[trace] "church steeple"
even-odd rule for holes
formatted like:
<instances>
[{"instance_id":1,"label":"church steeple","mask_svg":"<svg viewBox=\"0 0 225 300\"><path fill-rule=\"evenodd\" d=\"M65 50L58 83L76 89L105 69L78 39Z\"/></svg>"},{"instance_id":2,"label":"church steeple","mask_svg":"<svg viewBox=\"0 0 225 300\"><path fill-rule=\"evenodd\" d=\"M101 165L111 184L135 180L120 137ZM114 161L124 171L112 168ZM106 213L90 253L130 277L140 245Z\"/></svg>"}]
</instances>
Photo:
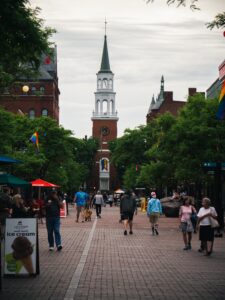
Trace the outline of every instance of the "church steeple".
<instances>
[{"instance_id":1,"label":"church steeple","mask_svg":"<svg viewBox=\"0 0 225 300\"><path fill-rule=\"evenodd\" d=\"M105 34L104 39L104 43L102 56L101 65L99 73L112 73L111 69L110 68L109 57L108 52L107 41L107 37Z\"/></svg>"}]
</instances>

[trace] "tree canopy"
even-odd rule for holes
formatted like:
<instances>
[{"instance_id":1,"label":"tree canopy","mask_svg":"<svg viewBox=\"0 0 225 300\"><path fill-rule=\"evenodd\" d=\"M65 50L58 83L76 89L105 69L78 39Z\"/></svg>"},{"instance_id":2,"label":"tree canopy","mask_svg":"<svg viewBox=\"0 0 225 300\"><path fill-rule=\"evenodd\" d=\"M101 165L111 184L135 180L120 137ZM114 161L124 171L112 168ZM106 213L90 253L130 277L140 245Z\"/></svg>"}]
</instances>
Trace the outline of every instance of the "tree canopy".
<instances>
[{"instance_id":1,"label":"tree canopy","mask_svg":"<svg viewBox=\"0 0 225 300\"><path fill-rule=\"evenodd\" d=\"M0 108L0 139L5 142L0 144L0 153L6 155L12 156L24 162L13 166L13 174L30 181L39 177L57 184L61 186L66 190L72 190L76 189L88 179L94 155L97 149L97 142L92 139L79 139L72 136L72 132L58 125L53 119L46 117L37 118L32 120L25 116L14 115ZM39 152L35 147L35 145L30 142L30 138L37 130L39 137Z\"/></svg>"},{"instance_id":2,"label":"tree canopy","mask_svg":"<svg viewBox=\"0 0 225 300\"><path fill-rule=\"evenodd\" d=\"M180 184L190 184L207 180L203 166L204 162L220 162L225 160L225 131L224 122L216 119L216 112L218 105L218 100L206 100L202 94L197 94L192 97L189 97L188 101L177 117L175 117L168 113L159 116L151 121L148 125L137 128L133 130L127 130L123 136L115 141L111 146L112 154L112 160L119 169L124 186L129 188L139 186L153 187L170 186L175 187Z\"/></svg>"},{"instance_id":3,"label":"tree canopy","mask_svg":"<svg viewBox=\"0 0 225 300\"><path fill-rule=\"evenodd\" d=\"M55 31L52 28L44 26L44 21L40 18L38 16L40 12L40 8L31 8L29 0L1 0L0 3L0 88L8 85L19 76L23 75L24 76L30 74L34 75L37 71L40 64L41 55L44 53L50 53L50 49L52 44L49 39Z\"/></svg>"}]
</instances>

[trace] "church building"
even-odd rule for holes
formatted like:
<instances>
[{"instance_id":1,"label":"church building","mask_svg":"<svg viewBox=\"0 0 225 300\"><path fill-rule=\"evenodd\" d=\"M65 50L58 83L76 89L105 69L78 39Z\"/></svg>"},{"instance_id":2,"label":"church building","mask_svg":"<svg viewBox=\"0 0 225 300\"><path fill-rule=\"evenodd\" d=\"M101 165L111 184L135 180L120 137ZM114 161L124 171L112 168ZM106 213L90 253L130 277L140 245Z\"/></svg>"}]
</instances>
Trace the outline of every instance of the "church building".
<instances>
[{"instance_id":1,"label":"church building","mask_svg":"<svg viewBox=\"0 0 225 300\"><path fill-rule=\"evenodd\" d=\"M115 102L115 98L116 94L114 91L114 75L110 67L107 42L107 37L105 34L104 39L104 43L101 64L100 69L97 74L97 89L95 93L95 106L92 117L92 136L99 141L99 148L96 155L94 165L92 172L92 181L91 186L96 190L106 191L110 191L114 190L117 186L116 174L115 169L111 163L110 159L111 155L109 148L109 142L117 138L117 125L118 119Z\"/></svg>"}]
</instances>

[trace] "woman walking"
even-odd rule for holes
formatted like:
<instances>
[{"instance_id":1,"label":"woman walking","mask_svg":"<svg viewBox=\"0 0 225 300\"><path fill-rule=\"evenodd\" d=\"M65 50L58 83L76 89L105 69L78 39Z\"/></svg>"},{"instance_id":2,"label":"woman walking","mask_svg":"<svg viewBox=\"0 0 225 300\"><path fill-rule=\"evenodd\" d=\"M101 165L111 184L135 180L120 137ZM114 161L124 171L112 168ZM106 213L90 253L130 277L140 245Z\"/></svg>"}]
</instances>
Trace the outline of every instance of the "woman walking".
<instances>
[{"instance_id":1,"label":"woman walking","mask_svg":"<svg viewBox=\"0 0 225 300\"><path fill-rule=\"evenodd\" d=\"M133 219L134 213L136 209L136 202L135 197L133 197L131 192L129 191L127 191L123 196L120 201L120 210L121 218L123 222L124 226L124 235L127 235L128 225L129 223L129 234L133 234Z\"/></svg>"},{"instance_id":2,"label":"woman walking","mask_svg":"<svg viewBox=\"0 0 225 300\"><path fill-rule=\"evenodd\" d=\"M184 246L183 250L191 250L191 245L192 233L194 230L191 220L191 217L193 213L196 213L195 207L191 205L191 202L189 198L184 198L183 203L183 204L180 208L179 217L180 215L181 223L181 232L182 230L183 239L185 247Z\"/></svg>"},{"instance_id":3,"label":"woman walking","mask_svg":"<svg viewBox=\"0 0 225 300\"><path fill-rule=\"evenodd\" d=\"M197 215L198 217L198 221L197 226L199 226L199 238L201 242L202 250L204 251L205 249L205 255L208 256L212 254L213 249L214 233L214 229L211 225L212 219L217 219L217 213L214 207L211 207L210 204L211 202L209 198L203 198L202 202L202 206L199 211Z\"/></svg>"},{"instance_id":4,"label":"woman walking","mask_svg":"<svg viewBox=\"0 0 225 300\"><path fill-rule=\"evenodd\" d=\"M158 228L158 220L161 213L162 215L162 209L161 205L160 200L156 198L156 193L154 192L151 193L151 198L148 202L147 210L147 214L149 218L151 225L152 231L152 235L159 235Z\"/></svg>"}]
</instances>

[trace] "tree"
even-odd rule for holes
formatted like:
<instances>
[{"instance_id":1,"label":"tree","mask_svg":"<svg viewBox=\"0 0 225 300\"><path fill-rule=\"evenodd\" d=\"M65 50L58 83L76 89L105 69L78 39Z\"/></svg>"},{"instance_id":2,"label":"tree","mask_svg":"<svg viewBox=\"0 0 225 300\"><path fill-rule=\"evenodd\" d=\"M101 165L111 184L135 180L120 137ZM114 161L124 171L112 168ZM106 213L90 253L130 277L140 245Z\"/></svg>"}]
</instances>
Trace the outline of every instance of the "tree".
<instances>
[{"instance_id":1,"label":"tree","mask_svg":"<svg viewBox=\"0 0 225 300\"><path fill-rule=\"evenodd\" d=\"M11 171L16 175L30 181L39 177L59 185L66 191L72 191L77 190L79 186L88 180L94 155L97 150L97 144L95 140L91 139L84 140L73 137L71 131L65 129L57 124L53 119L46 117L38 118L31 120L25 116L14 115L0 108L0 139L5 142L0 145L0 153L20 159L23 163L12 166ZM32 135L37 130L39 137L39 152L29 140Z\"/></svg>"},{"instance_id":2,"label":"tree","mask_svg":"<svg viewBox=\"0 0 225 300\"><path fill-rule=\"evenodd\" d=\"M192 10L200 10L199 6L198 5L199 0L166 0L168 5L175 4L177 4L178 8L180 6L184 6L188 5ZM221 29L225 28L225 12L223 12L216 15L213 21L206 24L207 28L212 29L217 28L221 28ZM154 2L154 0L146 0L147 3L152 2Z\"/></svg>"},{"instance_id":3,"label":"tree","mask_svg":"<svg viewBox=\"0 0 225 300\"><path fill-rule=\"evenodd\" d=\"M44 27L44 21L38 17L41 9L37 7L33 9L30 5L29 0L1 0L0 5L0 87L4 87L7 86L14 81L17 77L34 74L37 71L40 64L41 55L44 53L50 53L50 48L52 44L49 40L49 37L56 31L49 27Z\"/></svg>"}]
</instances>

